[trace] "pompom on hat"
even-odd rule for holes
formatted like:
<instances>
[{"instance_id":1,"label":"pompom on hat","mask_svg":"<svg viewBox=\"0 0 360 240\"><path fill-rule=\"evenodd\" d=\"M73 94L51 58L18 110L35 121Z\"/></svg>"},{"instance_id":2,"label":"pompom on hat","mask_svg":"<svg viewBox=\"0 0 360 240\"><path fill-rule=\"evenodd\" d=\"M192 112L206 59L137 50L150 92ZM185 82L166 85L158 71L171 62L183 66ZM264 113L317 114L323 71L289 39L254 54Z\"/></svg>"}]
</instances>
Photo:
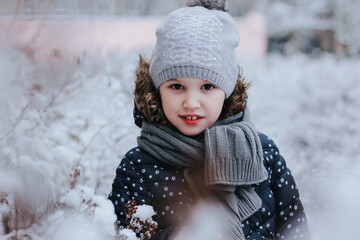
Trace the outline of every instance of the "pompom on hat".
<instances>
[{"instance_id":1,"label":"pompom on hat","mask_svg":"<svg viewBox=\"0 0 360 240\"><path fill-rule=\"evenodd\" d=\"M208 9L214 9L224 11L228 11L227 5L227 1L225 0L188 0L187 2L187 6L191 7L196 6L202 6Z\"/></svg>"},{"instance_id":2,"label":"pompom on hat","mask_svg":"<svg viewBox=\"0 0 360 240\"><path fill-rule=\"evenodd\" d=\"M150 67L150 75L155 86L157 88L167 80L180 77L190 77L201 78L214 84L224 90L226 98L230 96L237 81L238 69L236 61L235 50L239 43L239 33L235 22L232 17L228 14L225 0L189 0L186 7L178 9L170 14L158 27L156 31L156 35L157 39L153 58Z\"/></svg>"}]
</instances>

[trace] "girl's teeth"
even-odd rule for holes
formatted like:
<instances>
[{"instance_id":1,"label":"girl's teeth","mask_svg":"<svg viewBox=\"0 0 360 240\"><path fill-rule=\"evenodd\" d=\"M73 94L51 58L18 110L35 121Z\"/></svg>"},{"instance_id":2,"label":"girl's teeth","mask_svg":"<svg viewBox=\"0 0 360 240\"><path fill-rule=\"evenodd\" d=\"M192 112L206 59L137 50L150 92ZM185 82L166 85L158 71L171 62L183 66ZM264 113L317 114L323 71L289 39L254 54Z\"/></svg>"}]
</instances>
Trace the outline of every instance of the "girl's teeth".
<instances>
[{"instance_id":1,"label":"girl's teeth","mask_svg":"<svg viewBox=\"0 0 360 240\"><path fill-rule=\"evenodd\" d=\"M186 117L186 119L191 120L195 120L199 118L197 117Z\"/></svg>"}]
</instances>

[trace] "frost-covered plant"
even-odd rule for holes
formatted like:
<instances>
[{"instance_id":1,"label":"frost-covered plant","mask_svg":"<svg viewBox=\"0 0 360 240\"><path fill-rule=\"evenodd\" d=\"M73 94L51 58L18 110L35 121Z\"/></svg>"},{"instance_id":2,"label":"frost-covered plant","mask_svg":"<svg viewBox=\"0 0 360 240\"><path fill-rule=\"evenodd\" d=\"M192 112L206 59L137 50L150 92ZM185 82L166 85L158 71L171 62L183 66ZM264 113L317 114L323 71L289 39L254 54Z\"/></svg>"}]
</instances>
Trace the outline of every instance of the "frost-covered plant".
<instances>
[{"instance_id":1,"label":"frost-covered plant","mask_svg":"<svg viewBox=\"0 0 360 240\"><path fill-rule=\"evenodd\" d=\"M83 56L71 58L67 58L61 51L54 51L46 61L33 58L29 59L26 53L9 48L0 50L0 69L2 76L0 83L0 117L0 235L5 238L22 239L26 236L31 239L93 239L87 236L89 232L96 232L96 239L105 239L114 235L112 225L115 218L112 204L102 195L95 194L95 188L81 185L80 170L83 165L80 161L82 155L89 146L82 145L82 136L78 136L85 130L79 128L79 133L74 131L78 125L75 121L71 121L72 128L66 126L63 120L67 118L76 118L73 113L64 108L65 104L73 105L74 95L85 79L96 77L96 70L91 61L84 64ZM87 169L90 175L95 175ZM69 176L70 168L73 172Z\"/></svg>"},{"instance_id":2,"label":"frost-covered plant","mask_svg":"<svg viewBox=\"0 0 360 240\"><path fill-rule=\"evenodd\" d=\"M126 229L122 229L118 231L118 240L131 240L135 239L146 240L151 238L155 233L159 225L151 218L156 214L152 206L146 205L141 205L137 206L135 200L130 200L125 206L127 213L126 220L128 224ZM139 238L135 235L138 234Z\"/></svg>"},{"instance_id":3,"label":"frost-covered plant","mask_svg":"<svg viewBox=\"0 0 360 240\"><path fill-rule=\"evenodd\" d=\"M20 52L8 49L0 51L0 70L3 74L0 83L0 98L2 103L0 106L0 170L0 193L3 197L3 201L1 201L0 217L3 227L0 232L10 237L20 238L19 230L28 228L45 214L55 201L56 193L52 179L54 172L49 164L45 161L48 154L48 149L42 144L40 135L34 130L40 125L43 114L43 108L36 104L26 90L29 89L30 82L28 79L34 69L32 65L25 55ZM37 187L41 182L42 188Z\"/></svg>"}]
</instances>

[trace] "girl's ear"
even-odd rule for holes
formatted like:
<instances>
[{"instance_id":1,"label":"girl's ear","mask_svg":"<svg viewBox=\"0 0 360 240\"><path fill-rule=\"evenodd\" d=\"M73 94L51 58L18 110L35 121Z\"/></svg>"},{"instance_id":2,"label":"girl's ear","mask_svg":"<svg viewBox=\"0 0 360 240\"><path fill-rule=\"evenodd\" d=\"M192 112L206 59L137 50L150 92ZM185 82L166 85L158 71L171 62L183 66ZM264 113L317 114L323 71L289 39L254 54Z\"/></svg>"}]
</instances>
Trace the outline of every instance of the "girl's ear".
<instances>
[{"instance_id":1,"label":"girl's ear","mask_svg":"<svg viewBox=\"0 0 360 240\"><path fill-rule=\"evenodd\" d=\"M155 87L151 79L149 71L150 67L151 61L146 60L145 58L140 55L139 62L136 71L136 79L134 93L135 99L135 103L137 107L143 114L148 121L152 123L167 124L168 122L164 113L163 113L160 95L158 91Z\"/></svg>"},{"instance_id":2,"label":"girl's ear","mask_svg":"<svg viewBox=\"0 0 360 240\"><path fill-rule=\"evenodd\" d=\"M219 119L224 119L231 116L243 111L244 111L247 101L247 89L249 88L250 84L245 82L245 80L240 69L240 67L238 71L238 76L236 84L232 93L227 99L225 99L223 108L221 113Z\"/></svg>"}]
</instances>

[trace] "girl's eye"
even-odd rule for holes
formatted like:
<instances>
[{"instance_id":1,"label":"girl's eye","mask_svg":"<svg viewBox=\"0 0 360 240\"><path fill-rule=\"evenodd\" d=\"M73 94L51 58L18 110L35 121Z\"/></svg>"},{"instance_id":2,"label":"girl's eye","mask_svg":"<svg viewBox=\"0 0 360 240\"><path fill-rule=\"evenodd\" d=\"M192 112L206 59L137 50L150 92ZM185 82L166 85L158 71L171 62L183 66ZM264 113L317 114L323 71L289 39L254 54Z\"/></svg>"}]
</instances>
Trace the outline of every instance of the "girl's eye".
<instances>
[{"instance_id":1,"label":"girl's eye","mask_svg":"<svg viewBox=\"0 0 360 240\"><path fill-rule=\"evenodd\" d=\"M169 88L176 90L180 90L185 88L180 84L173 84L169 86L171 87Z\"/></svg>"},{"instance_id":2,"label":"girl's eye","mask_svg":"<svg viewBox=\"0 0 360 240\"><path fill-rule=\"evenodd\" d=\"M204 84L202 87L202 89L208 91L213 89L214 87L215 89L215 86L211 84Z\"/></svg>"}]
</instances>

